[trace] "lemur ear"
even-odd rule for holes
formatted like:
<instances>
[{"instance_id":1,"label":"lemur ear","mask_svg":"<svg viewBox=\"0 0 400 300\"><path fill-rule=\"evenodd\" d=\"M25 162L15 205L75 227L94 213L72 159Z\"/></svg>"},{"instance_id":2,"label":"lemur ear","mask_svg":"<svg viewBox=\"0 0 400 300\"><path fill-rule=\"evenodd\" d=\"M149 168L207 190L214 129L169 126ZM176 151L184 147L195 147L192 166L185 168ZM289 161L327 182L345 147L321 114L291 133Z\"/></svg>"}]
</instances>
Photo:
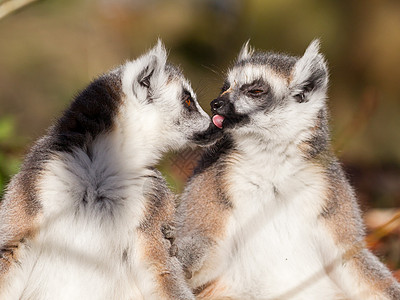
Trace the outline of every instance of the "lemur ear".
<instances>
[{"instance_id":1,"label":"lemur ear","mask_svg":"<svg viewBox=\"0 0 400 300\"><path fill-rule=\"evenodd\" d=\"M250 47L249 42L251 41L249 40L245 43L244 43L238 56L237 60L238 62L244 60L249 59L252 55L254 53L254 49Z\"/></svg>"},{"instance_id":2,"label":"lemur ear","mask_svg":"<svg viewBox=\"0 0 400 300\"><path fill-rule=\"evenodd\" d=\"M155 81L159 79L162 72L165 68L165 66L167 59L167 53L165 48L163 44L159 38L156 46L143 56L146 62L145 66L139 74L137 79L141 86L148 88L150 88L152 82L157 82Z\"/></svg>"},{"instance_id":3,"label":"lemur ear","mask_svg":"<svg viewBox=\"0 0 400 300\"><path fill-rule=\"evenodd\" d=\"M292 96L300 103L309 101L309 97L313 92L320 91L325 92L328 81L328 69L323 55L319 53L320 47L320 43L318 39L314 39L310 44L303 55L296 63L293 69L290 87L292 91Z\"/></svg>"}]
</instances>

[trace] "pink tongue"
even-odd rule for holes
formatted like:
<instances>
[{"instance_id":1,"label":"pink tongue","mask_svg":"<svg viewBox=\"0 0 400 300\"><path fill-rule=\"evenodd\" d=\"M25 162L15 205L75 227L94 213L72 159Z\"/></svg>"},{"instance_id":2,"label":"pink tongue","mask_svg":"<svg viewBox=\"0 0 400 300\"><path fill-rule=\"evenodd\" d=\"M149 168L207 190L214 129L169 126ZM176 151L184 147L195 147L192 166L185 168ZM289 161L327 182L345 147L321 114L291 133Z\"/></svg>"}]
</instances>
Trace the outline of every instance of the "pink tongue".
<instances>
[{"instance_id":1,"label":"pink tongue","mask_svg":"<svg viewBox=\"0 0 400 300\"><path fill-rule=\"evenodd\" d=\"M212 120L215 126L221 129L222 128L222 124L224 120L224 117L220 115L217 115L213 116Z\"/></svg>"}]
</instances>

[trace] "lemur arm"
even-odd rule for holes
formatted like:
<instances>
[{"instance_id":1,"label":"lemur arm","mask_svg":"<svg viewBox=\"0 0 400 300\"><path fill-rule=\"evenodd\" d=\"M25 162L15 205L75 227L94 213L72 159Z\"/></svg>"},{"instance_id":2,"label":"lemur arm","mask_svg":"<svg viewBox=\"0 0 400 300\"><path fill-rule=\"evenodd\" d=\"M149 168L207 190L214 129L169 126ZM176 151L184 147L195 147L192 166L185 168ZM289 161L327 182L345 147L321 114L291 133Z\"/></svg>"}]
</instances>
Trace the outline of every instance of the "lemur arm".
<instances>
[{"instance_id":1,"label":"lemur arm","mask_svg":"<svg viewBox=\"0 0 400 300\"><path fill-rule=\"evenodd\" d=\"M232 206L229 200L222 194L222 190L216 174L217 170L212 167L204 172L193 177L190 181L182 195L180 204L177 210L177 236L176 241L177 249L177 256L183 265L185 270L186 275L189 279L194 273L202 268L207 256L213 252L213 246L217 244L223 237L226 225Z\"/></svg>"},{"instance_id":2,"label":"lemur arm","mask_svg":"<svg viewBox=\"0 0 400 300\"><path fill-rule=\"evenodd\" d=\"M385 300L400 299L400 285L393 276L384 264L380 262L378 258L362 246L356 244L354 247L347 250L342 256L342 263L338 270L334 279L337 284L341 286L344 291L350 296L350 299L366 299L364 300L374 299Z\"/></svg>"},{"instance_id":3,"label":"lemur arm","mask_svg":"<svg viewBox=\"0 0 400 300\"><path fill-rule=\"evenodd\" d=\"M197 232L190 236L181 236L175 243L177 249L176 252L176 256L181 263L187 279L190 279L196 271L200 270L203 265L204 261L206 260L207 254L210 251L213 244L213 241Z\"/></svg>"},{"instance_id":4,"label":"lemur arm","mask_svg":"<svg viewBox=\"0 0 400 300\"><path fill-rule=\"evenodd\" d=\"M187 285L181 265L177 258L171 254L171 245L173 242L175 203L174 195L171 192L167 191L166 184L157 184L157 181L154 186L158 186L158 190L148 196L147 203L148 201L147 209L144 220L139 228L139 235L142 255L139 264L146 264L147 266L143 268L143 272L149 272L150 278L156 278L156 289L144 295L145 299L187 300L195 298ZM142 292L149 289L146 287L142 287ZM139 276L146 277L143 273Z\"/></svg>"},{"instance_id":5,"label":"lemur arm","mask_svg":"<svg viewBox=\"0 0 400 300\"><path fill-rule=\"evenodd\" d=\"M335 244L336 256L333 262L327 262L329 265L329 273L333 281L352 299L400 299L400 286L399 284L384 264L366 248L365 239L364 226L358 206L356 196L339 164L335 162L330 166L329 186L331 187L327 195L326 202L324 206L324 210L321 215L326 233Z\"/></svg>"},{"instance_id":6,"label":"lemur arm","mask_svg":"<svg viewBox=\"0 0 400 300\"><path fill-rule=\"evenodd\" d=\"M33 191L28 192L23 188L27 185L23 185L24 174L19 174L13 178L9 186L5 197L0 204L0 289L7 280L8 279L7 275L15 264L18 263L21 249L26 241L33 236L37 230L37 223L39 216L40 209L39 205L33 204L29 196L33 195Z\"/></svg>"}]
</instances>

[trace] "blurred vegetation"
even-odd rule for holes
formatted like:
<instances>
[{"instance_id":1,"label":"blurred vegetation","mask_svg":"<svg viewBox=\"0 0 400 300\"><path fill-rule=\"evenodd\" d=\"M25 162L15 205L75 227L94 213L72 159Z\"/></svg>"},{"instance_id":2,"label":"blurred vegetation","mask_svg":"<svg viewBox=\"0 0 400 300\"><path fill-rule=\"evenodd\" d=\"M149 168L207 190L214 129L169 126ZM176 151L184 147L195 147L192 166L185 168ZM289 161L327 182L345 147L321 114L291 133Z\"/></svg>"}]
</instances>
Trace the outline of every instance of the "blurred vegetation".
<instances>
[{"instance_id":1,"label":"blurred vegetation","mask_svg":"<svg viewBox=\"0 0 400 300\"><path fill-rule=\"evenodd\" d=\"M322 47L330 66L331 79L329 95L332 120L333 142L338 155L344 163L364 209L399 207L400 201L400 0L335 1L327 0L282 1L240 0L93 0L46 1L40 0L0 20L0 189L18 169L19 162L34 139L44 134L45 130L68 104L75 93L86 85L92 78L129 59L138 56L153 45L160 36L170 50L170 60L181 66L193 85L204 108L208 110L210 101L218 94L225 72L235 58L242 44L250 37L252 46L261 49L287 52L300 56L311 40L318 36L322 41ZM191 154L169 154L160 166L172 186L180 192L193 166L197 151ZM397 235L397 247L379 248L380 253L390 258L400 248ZM392 264L400 268L398 260Z\"/></svg>"},{"instance_id":2,"label":"blurred vegetation","mask_svg":"<svg viewBox=\"0 0 400 300\"><path fill-rule=\"evenodd\" d=\"M0 121L0 200L3 194L5 186L11 176L17 172L20 164L20 160L19 155L20 151L25 145L22 138L17 136L15 130L15 123L13 117L3 117Z\"/></svg>"}]
</instances>

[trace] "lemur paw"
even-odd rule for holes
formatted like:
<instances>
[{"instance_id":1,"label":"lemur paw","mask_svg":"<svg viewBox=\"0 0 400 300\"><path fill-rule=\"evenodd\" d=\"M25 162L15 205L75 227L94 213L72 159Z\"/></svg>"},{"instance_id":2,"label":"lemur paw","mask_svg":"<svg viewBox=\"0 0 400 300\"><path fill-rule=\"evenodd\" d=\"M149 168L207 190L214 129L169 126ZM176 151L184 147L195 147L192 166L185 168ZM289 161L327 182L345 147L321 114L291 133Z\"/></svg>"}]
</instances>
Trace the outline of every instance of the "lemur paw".
<instances>
[{"instance_id":1,"label":"lemur paw","mask_svg":"<svg viewBox=\"0 0 400 300\"><path fill-rule=\"evenodd\" d=\"M175 239L175 229L172 225L168 224L166 224L162 226L161 230L163 234L165 239L171 240L174 241Z\"/></svg>"},{"instance_id":2,"label":"lemur paw","mask_svg":"<svg viewBox=\"0 0 400 300\"><path fill-rule=\"evenodd\" d=\"M172 256L176 257L178 253L178 248L176 244L172 244L169 251L170 256Z\"/></svg>"},{"instance_id":3,"label":"lemur paw","mask_svg":"<svg viewBox=\"0 0 400 300\"><path fill-rule=\"evenodd\" d=\"M170 243L171 246L170 247L169 252L170 256L177 256L178 251L178 247L177 246L174 242L175 242L175 229L172 225L168 224L162 226L161 230L163 234L165 239L167 239Z\"/></svg>"},{"instance_id":4,"label":"lemur paw","mask_svg":"<svg viewBox=\"0 0 400 300\"><path fill-rule=\"evenodd\" d=\"M185 266L183 266L183 269L186 279L191 279L193 275L193 273Z\"/></svg>"}]
</instances>

